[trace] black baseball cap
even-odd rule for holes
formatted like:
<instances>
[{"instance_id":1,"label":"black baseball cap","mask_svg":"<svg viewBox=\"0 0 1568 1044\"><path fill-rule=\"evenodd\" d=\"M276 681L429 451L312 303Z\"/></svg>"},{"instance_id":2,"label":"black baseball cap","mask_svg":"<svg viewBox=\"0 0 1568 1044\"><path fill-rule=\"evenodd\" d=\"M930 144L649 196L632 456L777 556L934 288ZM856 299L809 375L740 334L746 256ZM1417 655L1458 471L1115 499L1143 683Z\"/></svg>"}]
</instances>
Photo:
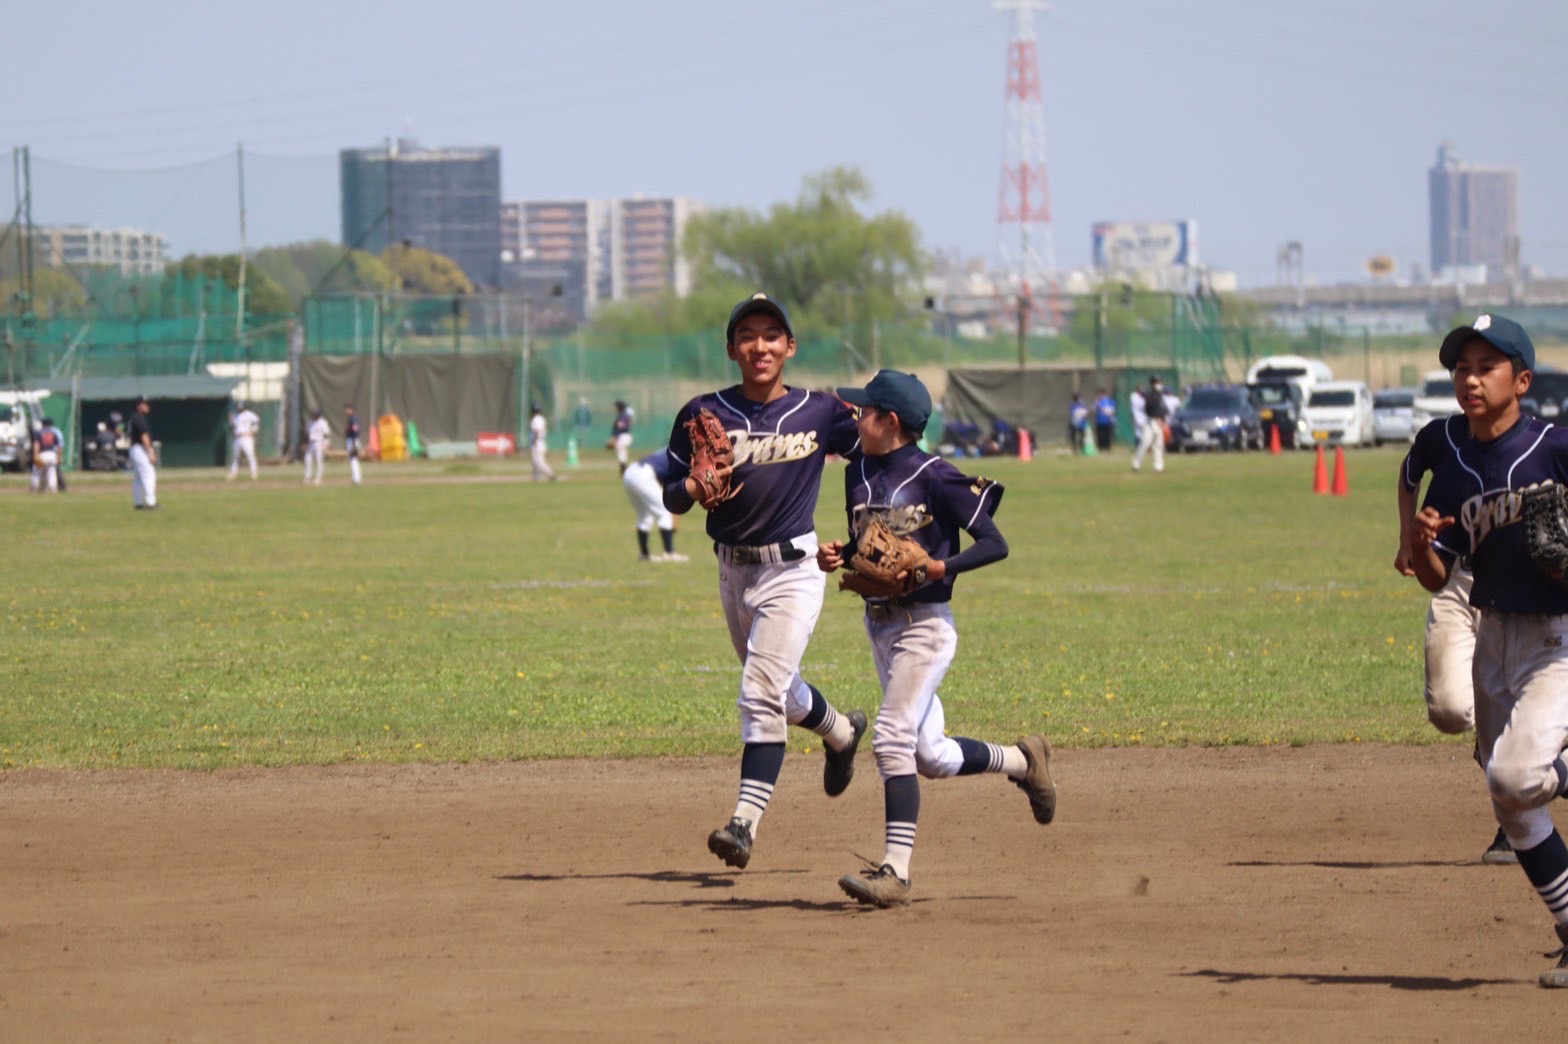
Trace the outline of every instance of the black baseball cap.
<instances>
[{"instance_id":1,"label":"black baseball cap","mask_svg":"<svg viewBox=\"0 0 1568 1044\"><path fill-rule=\"evenodd\" d=\"M1528 335L1518 323L1501 316L1483 313L1470 324L1457 327L1445 336L1439 351L1440 364L1453 371L1464 345L1474 338L1479 338L1489 343L1505 356L1519 360L1523 368L1533 371L1535 367L1535 349Z\"/></svg>"},{"instance_id":2,"label":"black baseball cap","mask_svg":"<svg viewBox=\"0 0 1568 1044\"><path fill-rule=\"evenodd\" d=\"M772 315L780 321L789 337L794 338L789 314L782 304L770 298L764 293L759 291L735 306L732 310L726 330L726 343L732 343L735 329L740 320L749 315L761 312Z\"/></svg>"},{"instance_id":3,"label":"black baseball cap","mask_svg":"<svg viewBox=\"0 0 1568 1044\"><path fill-rule=\"evenodd\" d=\"M858 406L872 406L897 414L903 427L912 434L918 435L924 431L932 410L932 402L928 390L914 374L885 369L878 372L865 388L839 388L836 393L845 402Z\"/></svg>"}]
</instances>

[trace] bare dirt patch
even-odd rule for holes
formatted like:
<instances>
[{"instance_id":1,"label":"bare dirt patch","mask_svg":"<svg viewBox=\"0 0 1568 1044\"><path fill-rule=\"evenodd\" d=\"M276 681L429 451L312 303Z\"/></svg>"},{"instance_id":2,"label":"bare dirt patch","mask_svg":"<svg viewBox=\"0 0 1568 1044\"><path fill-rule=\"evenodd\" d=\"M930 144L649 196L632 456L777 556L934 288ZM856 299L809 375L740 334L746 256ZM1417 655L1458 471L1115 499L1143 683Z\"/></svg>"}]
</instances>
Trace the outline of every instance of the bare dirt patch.
<instances>
[{"instance_id":1,"label":"bare dirt patch","mask_svg":"<svg viewBox=\"0 0 1568 1044\"><path fill-rule=\"evenodd\" d=\"M881 850L881 792L869 757L844 798L822 796L819 758L791 755L747 871L730 871L705 851L705 837L733 807L736 761L725 759L266 770L215 773L23 771L0 776L0 1022L8 1039L433 1039L761 1039L1044 1039L1463 1039L1507 1033L1551 1040L1568 1014L1568 994L1534 984L1554 940L1547 915L1517 867L1484 867L1476 861L1494 831L1478 772L1459 745L1419 749L1352 746L1282 749L1064 751L1058 758L1061 810L1052 827L1035 826L1022 793L995 777L927 783L913 875L916 903L904 912L857 908L834 883Z\"/></svg>"}]
</instances>

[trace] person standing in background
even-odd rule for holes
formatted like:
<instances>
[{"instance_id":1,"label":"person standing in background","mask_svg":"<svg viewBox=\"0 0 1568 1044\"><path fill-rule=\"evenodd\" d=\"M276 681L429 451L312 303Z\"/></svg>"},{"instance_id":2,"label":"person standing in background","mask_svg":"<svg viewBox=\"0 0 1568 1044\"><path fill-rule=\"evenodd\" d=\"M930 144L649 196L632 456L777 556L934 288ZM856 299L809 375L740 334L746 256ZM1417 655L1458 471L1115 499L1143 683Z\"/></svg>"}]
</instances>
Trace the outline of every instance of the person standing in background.
<instances>
[{"instance_id":1,"label":"person standing in background","mask_svg":"<svg viewBox=\"0 0 1568 1044\"><path fill-rule=\"evenodd\" d=\"M324 476L324 467L325 453L330 437L330 426L323 416L321 410L312 410L312 420L307 430L307 444L304 457L305 483L320 485Z\"/></svg>"},{"instance_id":2,"label":"person standing in background","mask_svg":"<svg viewBox=\"0 0 1568 1044\"><path fill-rule=\"evenodd\" d=\"M360 448L360 439L361 429L354 404L347 404L345 408L344 430L345 434L345 446L348 456L352 482L356 486L361 483Z\"/></svg>"},{"instance_id":3,"label":"person standing in background","mask_svg":"<svg viewBox=\"0 0 1568 1044\"><path fill-rule=\"evenodd\" d=\"M238 476L241 457L248 459L250 474L253 481L259 477L255 449L255 436L260 424L259 416L242 402L236 402L236 411L231 417L230 423L233 443L231 464L226 478L231 481Z\"/></svg>"},{"instance_id":4,"label":"person standing in background","mask_svg":"<svg viewBox=\"0 0 1568 1044\"><path fill-rule=\"evenodd\" d=\"M623 476L629 465L629 451L633 440L632 431L635 415L634 411L623 401L618 400L615 404L616 414L610 439L606 442L606 448L615 452L620 471Z\"/></svg>"},{"instance_id":5,"label":"person standing in background","mask_svg":"<svg viewBox=\"0 0 1568 1044\"><path fill-rule=\"evenodd\" d=\"M156 493L156 471L157 455L149 420L150 402L144 397L138 399L129 421L128 432L131 443L129 452L133 476L133 504L137 510L154 510L158 508Z\"/></svg>"},{"instance_id":6,"label":"person standing in background","mask_svg":"<svg viewBox=\"0 0 1568 1044\"><path fill-rule=\"evenodd\" d=\"M530 425L530 440L533 481L555 480L556 476L547 461L547 447L548 425L539 406L535 405L532 409Z\"/></svg>"}]
</instances>

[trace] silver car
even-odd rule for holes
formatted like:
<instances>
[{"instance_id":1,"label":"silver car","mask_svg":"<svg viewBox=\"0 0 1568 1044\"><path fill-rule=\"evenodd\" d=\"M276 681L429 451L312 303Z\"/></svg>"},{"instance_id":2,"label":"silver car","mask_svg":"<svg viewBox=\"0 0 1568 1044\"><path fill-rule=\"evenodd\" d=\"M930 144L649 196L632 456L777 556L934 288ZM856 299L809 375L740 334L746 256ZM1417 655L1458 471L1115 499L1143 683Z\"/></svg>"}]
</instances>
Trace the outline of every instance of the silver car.
<instances>
[{"instance_id":1,"label":"silver car","mask_svg":"<svg viewBox=\"0 0 1568 1044\"><path fill-rule=\"evenodd\" d=\"M1395 388L1374 393L1374 425L1377 441L1409 442L1415 434L1413 411L1415 388Z\"/></svg>"}]
</instances>

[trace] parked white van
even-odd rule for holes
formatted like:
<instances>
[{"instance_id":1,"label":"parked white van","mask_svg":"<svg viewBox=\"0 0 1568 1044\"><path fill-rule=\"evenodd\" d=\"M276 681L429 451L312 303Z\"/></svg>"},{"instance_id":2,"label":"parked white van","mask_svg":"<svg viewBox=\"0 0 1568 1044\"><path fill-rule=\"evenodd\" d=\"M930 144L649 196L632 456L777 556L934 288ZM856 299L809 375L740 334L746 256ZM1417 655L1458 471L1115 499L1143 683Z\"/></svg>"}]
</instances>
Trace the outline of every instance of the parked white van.
<instances>
[{"instance_id":1,"label":"parked white van","mask_svg":"<svg viewBox=\"0 0 1568 1044\"><path fill-rule=\"evenodd\" d=\"M1381 443L1377 437L1372 393L1364 381L1329 381L1317 384L1312 390L1305 411L1307 426L1315 443L1337 443L1349 446L1377 445Z\"/></svg>"},{"instance_id":2,"label":"parked white van","mask_svg":"<svg viewBox=\"0 0 1568 1044\"><path fill-rule=\"evenodd\" d=\"M1412 438L1433 419L1444 418L1462 412L1457 400L1451 374L1445 369L1436 369L1424 374L1412 406Z\"/></svg>"}]
</instances>

